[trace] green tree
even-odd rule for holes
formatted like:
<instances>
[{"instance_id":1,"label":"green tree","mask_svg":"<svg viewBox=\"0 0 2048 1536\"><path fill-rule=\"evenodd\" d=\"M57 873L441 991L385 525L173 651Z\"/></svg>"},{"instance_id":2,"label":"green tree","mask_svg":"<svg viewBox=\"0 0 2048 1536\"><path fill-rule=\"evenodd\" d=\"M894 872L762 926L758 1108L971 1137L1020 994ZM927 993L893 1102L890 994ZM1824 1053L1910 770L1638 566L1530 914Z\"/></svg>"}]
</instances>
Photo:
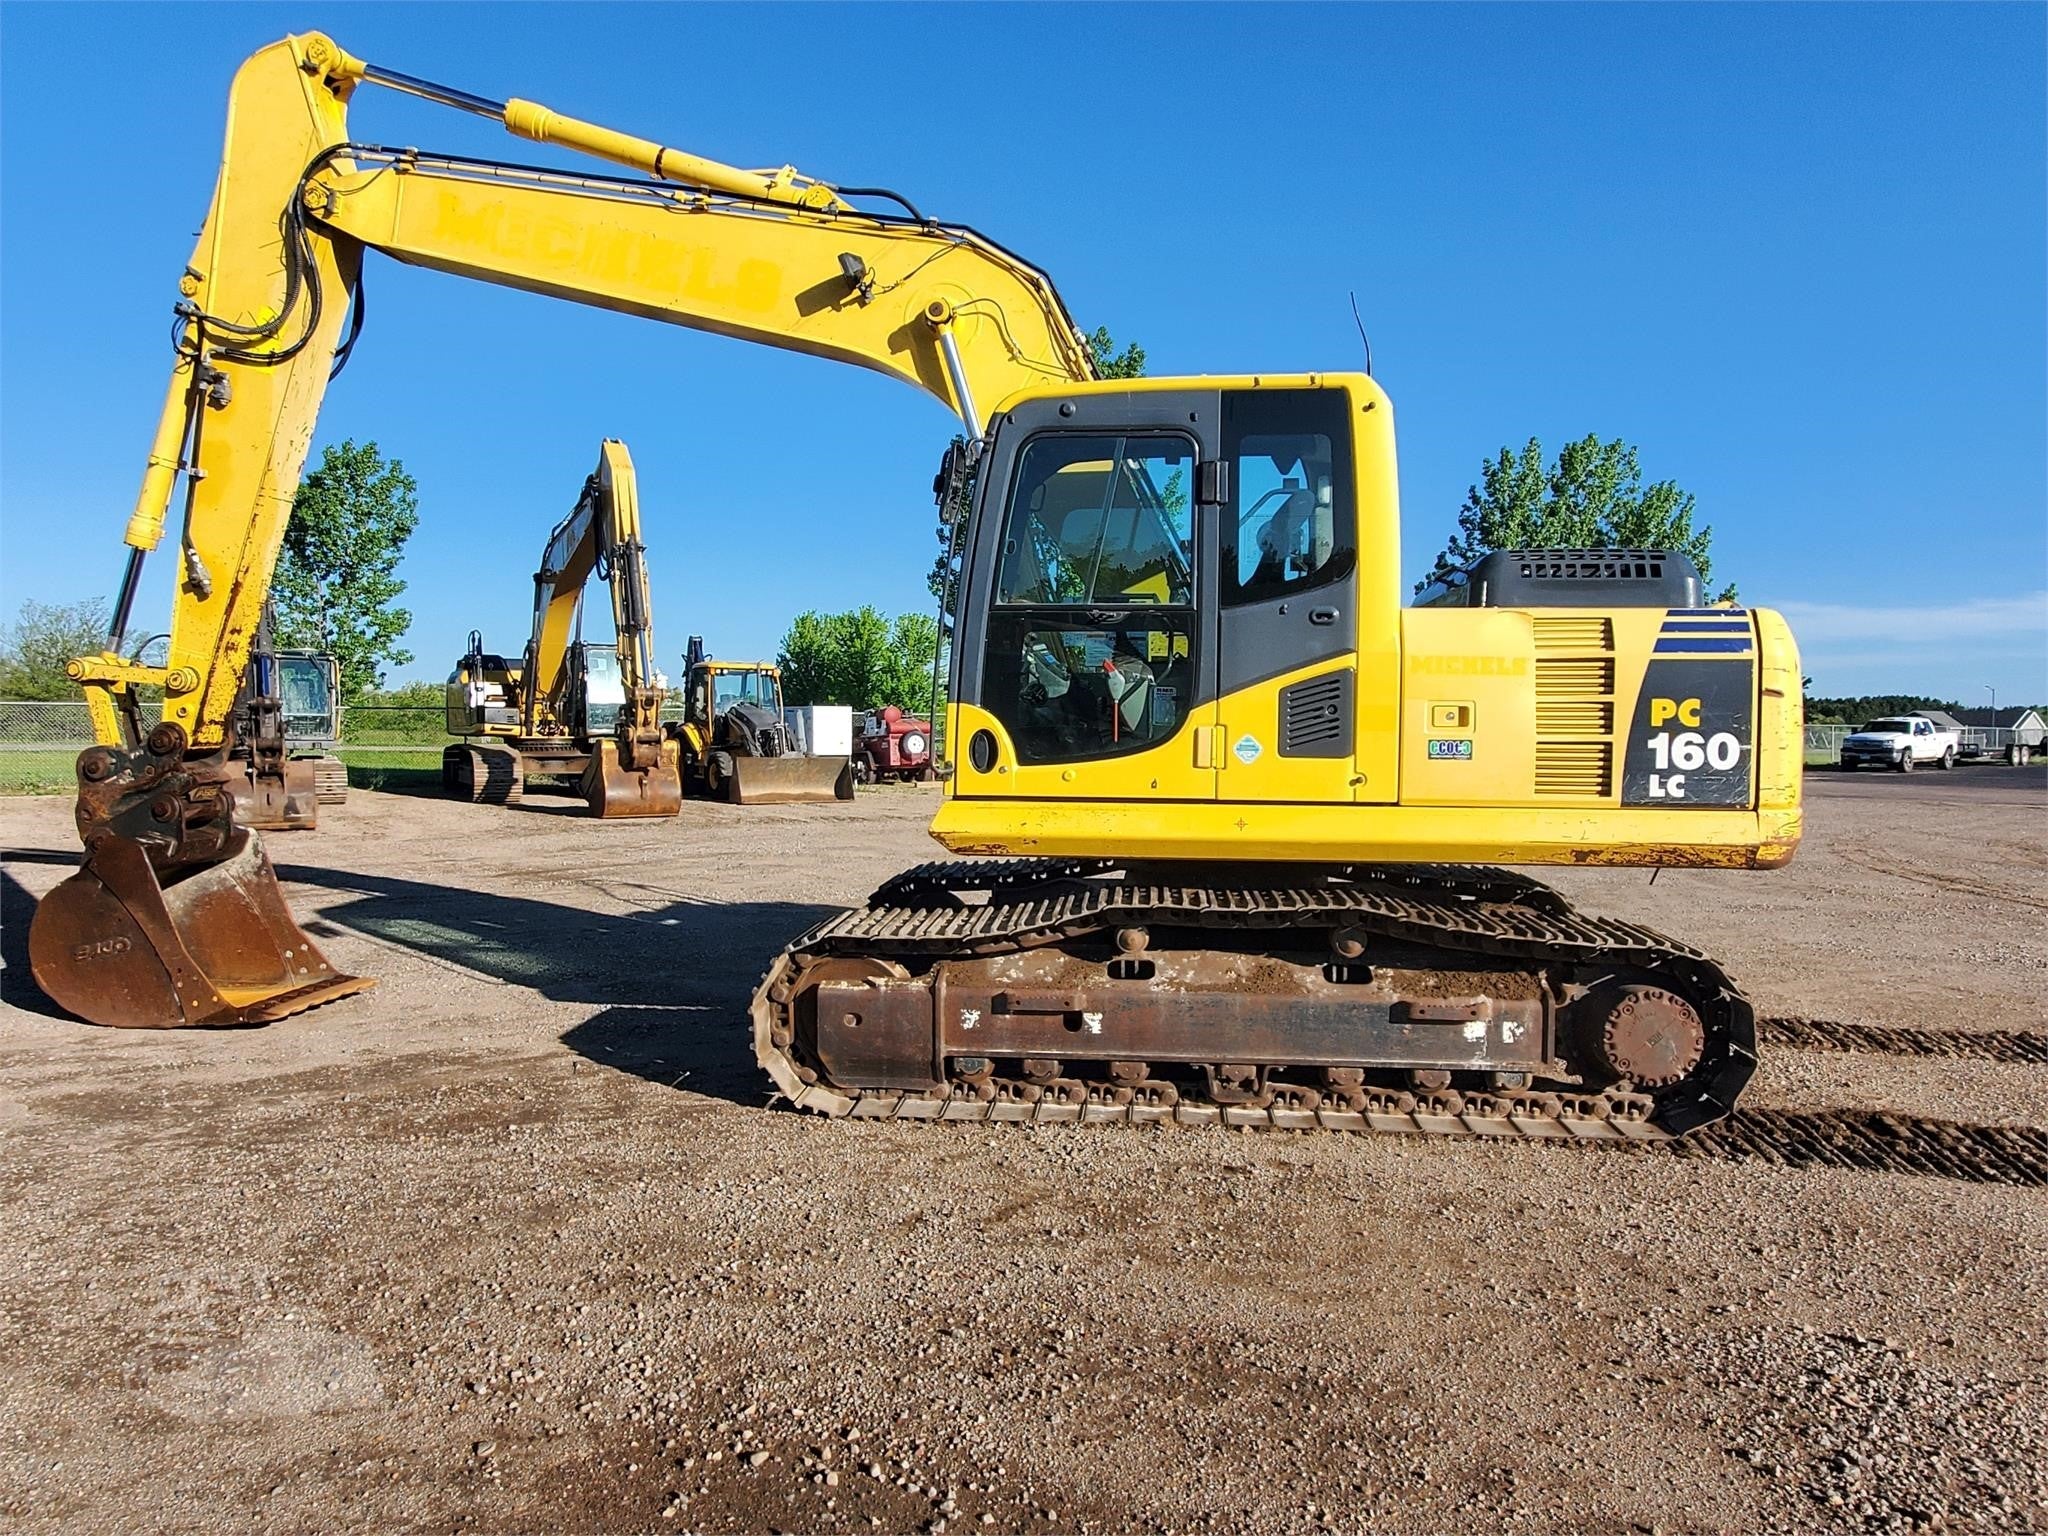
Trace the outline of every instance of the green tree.
<instances>
[{"instance_id":1,"label":"green tree","mask_svg":"<svg viewBox=\"0 0 2048 1536\"><path fill-rule=\"evenodd\" d=\"M66 664L73 659L100 653L107 644L108 611L104 599L92 599L70 604L46 604L32 600L24 602L16 619L0 642L0 698L15 700L74 700L82 697L80 688L66 675Z\"/></svg>"},{"instance_id":2,"label":"green tree","mask_svg":"<svg viewBox=\"0 0 2048 1536\"><path fill-rule=\"evenodd\" d=\"M785 700L791 704L844 704L861 710L891 705L921 713L931 707L931 671L938 644L937 624L930 614L910 613L891 619L870 605L839 614L802 613L793 620L779 648L778 664L782 671Z\"/></svg>"},{"instance_id":3,"label":"green tree","mask_svg":"<svg viewBox=\"0 0 2048 1536\"><path fill-rule=\"evenodd\" d=\"M1960 706L1954 701L1919 695L1852 696L1817 698L1809 695L1806 699L1806 718L1809 723L1842 723L1858 725L1880 718L1932 710L1954 713Z\"/></svg>"},{"instance_id":4,"label":"green tree","mask_svg":"<svg viewBox=\"0 0 2048 1536\"><path fill-rule=\"evenodd\" d=\"M414 656L398 643L412 621L410 611L393 605L406 586L395 574L405 545L418 523L416 484L397 459L385 459L374 442L347 441L324 448L319 466L304 478L295 498L274 586L277 642L282 646L332 652L338 661L344 698L352 699L382 686L385 667L408 664Z\"/></svg>"},{"instance_id":5,"label":"green tree","mask_svg":"<svg viewBox=\"0 0 2048 1536\"><path fill-rule=\"evenodd\" d=\"M1480 483L1470 487L1456 529L1418 589L1498 548L1653 548L1680 551L1692 558L1706 587L1711 573L1711 526L1694 527L1695 497L1667 479L1644 487L1636 448L1617 440L1605 442L1592 435L1565 445L1546 469L1541 441L1532 437L1519 454L1505 447L1482 467ZM1715 601L1734 600L1737 589L1731 583L1716 594Z\"/></svg>"},{"instance_id":6,"label":"green tree","mask_svg":"<svg viewBox=\"0 0 2048 1536\"><path fill-rule=\"evenodd\" d=\"M1143 377L1146 369L1146 355L1143 347L1134 342L1127 344L1119 354L1107 327L1099 327L1085 338L1098 376L1103 379L1121 379Z\"/></svg>"}]
</instances>

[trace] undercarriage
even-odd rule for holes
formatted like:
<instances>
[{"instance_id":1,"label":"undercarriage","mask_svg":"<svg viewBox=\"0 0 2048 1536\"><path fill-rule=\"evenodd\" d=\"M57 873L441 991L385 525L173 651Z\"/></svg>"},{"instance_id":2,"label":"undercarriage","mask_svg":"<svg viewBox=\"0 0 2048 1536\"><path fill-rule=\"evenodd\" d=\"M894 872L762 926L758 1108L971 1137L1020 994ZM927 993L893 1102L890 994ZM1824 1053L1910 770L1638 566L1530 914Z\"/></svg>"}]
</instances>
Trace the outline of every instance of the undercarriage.
<instances>
[{"instance_id":1,"label":"undercarriage","mask_svg":"<svg viewBox=\"0 0 2048 1536\"><path fill-rule=\"evenodd\" d=\"M943 1120L1118 1121L1644 1140L1679 1136L1727 1116L1756 1067L1753 1008L1710 958L1636 925L1579 913L1551 887L1504 870L1453 866L1241 867L1219 883L1216 868L1023 859L921 865L792 943L765 977L752 1008L757 1056L782 1093L800 1107L832 1115Z\"/></svg>"}]
</instances>

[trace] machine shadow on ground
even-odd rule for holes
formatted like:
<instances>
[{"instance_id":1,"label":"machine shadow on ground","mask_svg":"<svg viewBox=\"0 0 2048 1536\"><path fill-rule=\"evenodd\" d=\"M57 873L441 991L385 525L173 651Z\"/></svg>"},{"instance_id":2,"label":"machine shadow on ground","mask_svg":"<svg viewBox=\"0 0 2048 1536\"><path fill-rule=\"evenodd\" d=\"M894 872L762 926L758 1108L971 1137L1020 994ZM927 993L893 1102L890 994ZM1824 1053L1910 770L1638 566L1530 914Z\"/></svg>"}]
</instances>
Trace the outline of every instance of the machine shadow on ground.
<instances>
[{"instance_id":1,"label":"machine shadow on ground","mask_svg":"<svg viewBox=\"0 0 2048 1536\"><path fill-rule=\"evenodd\" d=\"M753 990L775 953L837 908L788 902L703 902L687 900L611 915L537 900L299 864L279 864L279 878L342 893L346 898L301 924L316 940L347 931L478 978L528 988L553 1001L604 1005L602 1011L565 1033L564 1043L594 1062L669 1085L758 1107L769 1086L755 1063L746 1017Z\"/></svg>"},{"instance_id":2,"label":"machine shadow on ground","mask_svg":"<svg viewBox=\"0 0 2048 1536\"><path fill-rule=\"evenodd\" d=\"M610 915L548 902L310 865L282 864L281 878L327 890L342 898L302 924L317 940L350 933L484 982L527 988L553 1001L599 1005L599 1010L561 1036L570 1049L596 1064L681 1090L758 1108L771 1092L754 1059L746 1012L759 977L782 946L836 909L806 903L676 901ZM2036 1187L2048 1186L2048 1132L2028 1127L1977 1125L1872 1111L1751 1109L1670 1147L1625 1150L1735 1162L1760 1161L1793 1167L1830 1167ZM46 1017L65 1018L30 978L26 943L36 898L10 873L0 868L0 992L9 1005ZM7 854L8 862L70 865L77 856L26 849ZM1847 1046L1884 1051L1888 1037Z\"/></svg>"},{"instance_id":3,"label":"machine shadow on ground","mask_svg":"<svg viewBox=\"0 0 2048 1536\"><path fill-rule=\"evenodd\" d=\"M350 788L422 799L447 800L452 798L444 784L439 767L431 768L366 766L350 764L348 770ZM590 818L592 814L576 780L529 782L520 801L497 809L534 814Z\"/></svg>"},{"instance_id":4,"label":"machine shadow on ground","mask_svg":"<svg viewBox=\"0 0 2048 1536\"><path fill-rule=\"evenodd\" d=\"M37 986L30 971L29 931L38 901L4 866L0 864L0 1002L43 1017L62 1019L69 1017ZM40 863L78 865L77 854L58 854L35 850L8 851L7 863Z\"/></svg>"}]
</instances>

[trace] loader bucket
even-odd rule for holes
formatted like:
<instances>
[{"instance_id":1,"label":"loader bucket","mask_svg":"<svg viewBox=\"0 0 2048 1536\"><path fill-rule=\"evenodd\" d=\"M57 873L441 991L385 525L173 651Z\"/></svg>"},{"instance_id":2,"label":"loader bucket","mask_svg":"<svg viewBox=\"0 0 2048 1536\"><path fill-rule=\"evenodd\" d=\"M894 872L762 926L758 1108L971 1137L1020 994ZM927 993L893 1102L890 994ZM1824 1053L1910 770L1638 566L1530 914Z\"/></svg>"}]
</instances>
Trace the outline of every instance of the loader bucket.
<instances>
[{"instance_id":1,"label":"loader bucket","mask_svg":"<svg viewBox=\"0 0 2048 1536\"><path fill-rule=\"evenodd\" d=\"M294 922L258 836L236 827L225 858L179 873L163 885L144 848L125 837L102 837L80 870L42 898L30 929L31 970L44 992L66 1011L89 1022L110 1027L162 1028L269 1023L375 984L337 971Z\"/></svg>"},{"instance_id":2,"label":"loader bucket","mask_svg":"<svg viewBox=\"0 0 2048 1536\"><path fill-rule=\"evenodd\" d=\"M266 831L317 830L320 797L315 765L311 760L285 759L281 780L252 774L247 760L234 759L227 766L227 780L234 799L234 821L240 826Z\"/></svg>"},{"instance_id":3,"label":"loader bucket","mask_svg":"<svg viewBox=\"0 0 2048 1536\"><path fill-rule=\"evenodd\" d=\"M658 767L638 771L620 764L617 741L602 740L597 743L582 779L581 790L594 815L602 819L641 817L672 817L681 813L682 785L677 744L671 740L662 742Z\"/></svg>"},{"instance_id":4,"label":"loader bucket","mask_svg":"<svg viewBox=\"0 0 2048 1536\"><path fill-rule=\"evenodd\" d=\"M787 755L776 757L734 756L732 775L727 784L727 799L742 804L808 803L852 800L854 796L853 768L850 759Z\"/></svg>"}]
</instances>

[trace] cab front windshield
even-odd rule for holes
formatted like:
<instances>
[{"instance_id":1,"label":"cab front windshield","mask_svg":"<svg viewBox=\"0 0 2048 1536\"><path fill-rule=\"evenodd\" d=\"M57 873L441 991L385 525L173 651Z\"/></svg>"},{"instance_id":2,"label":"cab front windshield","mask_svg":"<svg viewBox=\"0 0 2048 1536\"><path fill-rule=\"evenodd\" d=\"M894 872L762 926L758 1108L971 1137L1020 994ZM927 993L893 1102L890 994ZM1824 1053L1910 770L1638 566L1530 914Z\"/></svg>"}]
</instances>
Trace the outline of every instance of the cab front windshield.
<instances>
[{"instance_id":1,"label":"cab front windshield","mask_svg":"<svg viewBox=\"0 0 2048 1536\"><path fill-rule=\"evenodd\" d=\"M713 679L714 712L722 715L734 704L752 704L773 710L780 708L774 674L765 670L714 672Z\"/></svg>"}]
</instances>

